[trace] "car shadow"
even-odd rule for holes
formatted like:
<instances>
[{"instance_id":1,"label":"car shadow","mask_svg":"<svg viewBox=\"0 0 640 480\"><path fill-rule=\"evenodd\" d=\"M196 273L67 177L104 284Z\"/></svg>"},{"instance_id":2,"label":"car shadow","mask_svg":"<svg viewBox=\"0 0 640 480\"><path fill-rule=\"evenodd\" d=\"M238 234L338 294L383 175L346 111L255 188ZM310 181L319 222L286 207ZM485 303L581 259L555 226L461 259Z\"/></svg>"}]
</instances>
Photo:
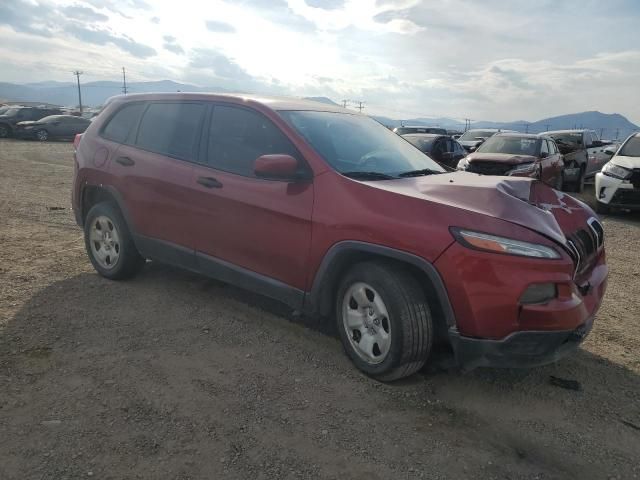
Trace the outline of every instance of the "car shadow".
<instances>
[{"instance_id":1,"label":"car shadow","mask_svg":"<svg viewBox=\"0 0 640 480\"><path fill-rule=\"evenodd\" d=\"M75 422L68 432L85 431L87 441L105 442L97 428L107 428L116 420L132 431L113 435L129 440L141 423L150 425L193 408L192 392L184 390L194 382L214 399L236 390L244 402L255 402L255 395L275 395L265 384L290 381L294 393L298 376L310 393L326 396L324 404L338 409L361 401L360 395L369 395L370 407L385 412L415 435L437 434L453 445L481 445L492 455L507 455L510 475L524 478L525 466L552 477L598 478L608 472L605 465L585 465L591 447L614 454L621 472L627 472L639 452L640 408L637 395L640 390L640 375L584 349L556 364L529 370L479 369L465 374L453 368L432 369L390 385L382 385L359 374L343 354L334 327L296 314L276 301L188 272L150 262L134 280L113 283L92 273L83 273L52 284L33 295L0 331L0 425L9 425L9 435L0 440L0 452L24 448L24 455L37 453L42 444L56 439L56 422ZM221 410L169 422L169 428L177 428L173 422L194 424L230 411L227 404L217 404ZM505 478L506 467L489 461L485 477ZM263 383L260 392L246 391L246 384L258 377ZM160 447L145 444L140 447L144 453ZM152 434L160 437L173 435L170 431ZM474 468L462 459L459 468ZM43 458L37 466L50 467ZM113 420L114 411L124 418Z\"/></svg>"}]
</instances>

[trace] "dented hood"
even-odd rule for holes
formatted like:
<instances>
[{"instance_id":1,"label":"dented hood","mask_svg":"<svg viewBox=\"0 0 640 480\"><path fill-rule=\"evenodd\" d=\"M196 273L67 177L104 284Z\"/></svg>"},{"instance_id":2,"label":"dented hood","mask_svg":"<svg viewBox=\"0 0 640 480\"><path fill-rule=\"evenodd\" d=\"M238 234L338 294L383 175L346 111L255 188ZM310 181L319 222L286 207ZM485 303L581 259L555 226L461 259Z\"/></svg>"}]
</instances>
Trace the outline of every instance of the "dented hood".
<instances>
[{"instance_id":1,"label":"dented hood","mask_svg":"<svg viewBox=\"0 0 640 480\"><path fill-rule=\"evenodd\" d=\"M511 222L535 231L561 244L565 244L568 235L585 226L588 219L594 215L590 208L582 202L562 192L555 190L536 180L530 178L486 176L465 172L455 172L448 174L442 174L388 181L372 182L371 184L394 192L448 205Z\"/></svg>"}]
</instances>

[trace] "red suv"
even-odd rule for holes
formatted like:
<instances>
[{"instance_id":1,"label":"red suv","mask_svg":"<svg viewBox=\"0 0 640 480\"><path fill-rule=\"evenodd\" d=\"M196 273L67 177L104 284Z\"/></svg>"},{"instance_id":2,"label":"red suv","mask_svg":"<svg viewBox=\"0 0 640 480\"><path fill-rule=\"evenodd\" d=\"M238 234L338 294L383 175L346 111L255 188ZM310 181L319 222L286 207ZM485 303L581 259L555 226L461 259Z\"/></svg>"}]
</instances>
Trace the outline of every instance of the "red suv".
<instances>
[{"instance_id":1,"label":"red suv","mask_svg":"<svg viewBox=\"0 0 640 480\"><path fill-rule=\"evenodd\" d=\"M588 333L604 294L608 270L605 261L603 228L587 205L530 178L482 176L466 172L447 172L412 145L367 116L309 101L205 94L145 94L114 98L77 142L73 205L78 224L84 227L87 254L98 273L112 280L131 277L150 259L177 265L267 295L308 314L335 318L345 351L359 369L380 380L394 380L421 369L435 342L449 342L459 363L469 369L479 366L531 366L551 362L575 348Z\"/></svg>"}]
</instances>

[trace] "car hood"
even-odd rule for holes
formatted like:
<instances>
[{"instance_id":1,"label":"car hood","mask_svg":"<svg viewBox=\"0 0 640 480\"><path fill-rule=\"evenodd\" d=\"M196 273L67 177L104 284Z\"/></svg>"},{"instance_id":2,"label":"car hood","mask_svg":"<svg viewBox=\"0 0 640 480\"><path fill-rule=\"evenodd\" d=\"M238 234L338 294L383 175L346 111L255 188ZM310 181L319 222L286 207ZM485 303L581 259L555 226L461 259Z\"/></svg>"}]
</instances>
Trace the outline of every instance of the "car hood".
<instances>
[{"instance_id":1,"label":"car hood","mask_svg":"<svg viewBox=\"0 0 640 480\"><path fill-rule=\"evenodd\" d=\"M459 143L465 147L475 146L476 145L483 142L482 140L477 140L473 139L475 140L466 140L460 141L462 140L457 140L458 142Z\"/></svg>"},{"instance_id":2,"label":"car hood","mask_svg":"<svg viewBox=\"0 0 640 480\"><path fill-rule=\"evenodd\" d=\"M596 215L586 204L562 192L553 189L538 181L531 178L486 176L465 172L433 175L397 180L371 182L372 185L402 194L474 212L510 222L535 231L563 245L567 244L565 237L586 226L587 219Z\"/></svg>"},{"instance_id":3,"label":"car hood","mask_svg":"<svg viewBox=\"0 0 640 480\"><path fill-rule=\"evenodd\" d=\"M21 121L23 122L19 122L15 125L22 126L27 126L34 125L38 123L37 121Z\"/></svg>"},{"instance_id":4,"label":"car hood","mask_svg":"<svg viewBox=\"0 0 640 480\"><path fill-rule=\"evenodd\" d=\"M536 161L538 157L526 155L503 154L497 153L488 153L476 152L467 156L467 161L471 163L478 162L488 161L508 164L511 165L517 165L525 163L530 163Z\"/></svg>"},{"instance_id":5,"label":"car hood","mask_svg":"<svg viewBox=\"0 0 640 480\"><path fill-rule=\"evenodd\" d=\"M610 160L613 164L629 169L633 169L640 168L640 157L619 156L615 156Z\"/></svg>"}]
</instances>

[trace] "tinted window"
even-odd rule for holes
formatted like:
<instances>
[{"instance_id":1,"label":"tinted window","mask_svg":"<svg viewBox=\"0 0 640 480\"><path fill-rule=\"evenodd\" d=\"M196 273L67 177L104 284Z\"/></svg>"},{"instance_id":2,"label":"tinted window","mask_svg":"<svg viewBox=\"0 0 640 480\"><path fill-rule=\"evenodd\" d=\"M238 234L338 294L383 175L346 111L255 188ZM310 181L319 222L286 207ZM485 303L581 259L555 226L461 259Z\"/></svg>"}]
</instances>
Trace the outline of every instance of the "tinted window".
<instances>
[{"instance_id":1,"label":"tinted window","mask_svg":"<svg viewBox=\"0 0 640 480\"><path fill-rule=\"evenodd\" d=\"M460 153L466 155L466 151L464 149L456 140L453 141L455 149L455 153Z\"/></svg>"},{"instance_id":2,"label":"tinted window","mask_svg":"<svg viewBox=\"0 0 640 480\"><path fill-rule=\"evenodd\" d=\"M628 139L618 153L619 156L640 157L640 136L633 136Z\"/></svg>"},{"instance_id":3,"label":"tinted window","mask_svg":"<svg viewBox=\"0 0 640 480\"><path fill-rule=\"evenodd\" d=\"M490 130L469 130L460 137L459 140L464 141L470 141L480 137L483 138L487 138L492 136L498 132Z\"/></svg>"},{"instance_id":4,"label":"tinted window","mask_svg":"<svg viewBox=\"0 0 640 480\"><path fill-rule=\"evenodd\" d=\"M110 119L107 125L103 128L102 135L103 136L108 139L120 143L125 143L129 137L129 134L136 125L139 117L145 105L141 103L133 103L124 106Z\"/></svg>"},{"instance_id":5,"label":"tinted window","mask_svg":"<svg viewBox=\"0 0 640 480\"><path fill-rule=\"evenodd\" d=\"M208 152L208 163L215 168L246 176L254 176L254 162L259 156L269 154L286 154L299 158L295 148L279 129L265 117L259 113L239 108L223 106L215 106L213 113L210 130Z\"/></svg>"},{"instance_id":6,"label":"tinted window","mask_svg":"<svg viewBox=\"0 0 640 480\"><path fill-rule=\"evenodd\" d=\"M342 173L353 175L356 171L394 176L410 171L427 169L439 172L445 172L440 166L413 146L374 120L368 117L343 113L308 111L280 111L280 115L286 119L333 168Z\"/></svg>"},{"instance_id":7,"label":"tinted window","mask_svg":"<svg viewBox=\"0 0 640 480\"><path fill-rule=\"evenodd\" d=\"M407 135L402 137L406 139L406 140L419 149L424 152L430 152L433 146L433 142L437 139L437 137L433 137L413 135Z\"/></svg>"},{"instance_id":8,"label":"tinted window","mask_svg":"<svg viewBox=\"0 0 640 480\"><path fill-rule=\"evenodd\" d=\"M190 160L195 158L196 143L205 106L197 103L152 103L145 112L139 128L136 144L141 148L159 153Z\"/></svg>"}]
</instances>

